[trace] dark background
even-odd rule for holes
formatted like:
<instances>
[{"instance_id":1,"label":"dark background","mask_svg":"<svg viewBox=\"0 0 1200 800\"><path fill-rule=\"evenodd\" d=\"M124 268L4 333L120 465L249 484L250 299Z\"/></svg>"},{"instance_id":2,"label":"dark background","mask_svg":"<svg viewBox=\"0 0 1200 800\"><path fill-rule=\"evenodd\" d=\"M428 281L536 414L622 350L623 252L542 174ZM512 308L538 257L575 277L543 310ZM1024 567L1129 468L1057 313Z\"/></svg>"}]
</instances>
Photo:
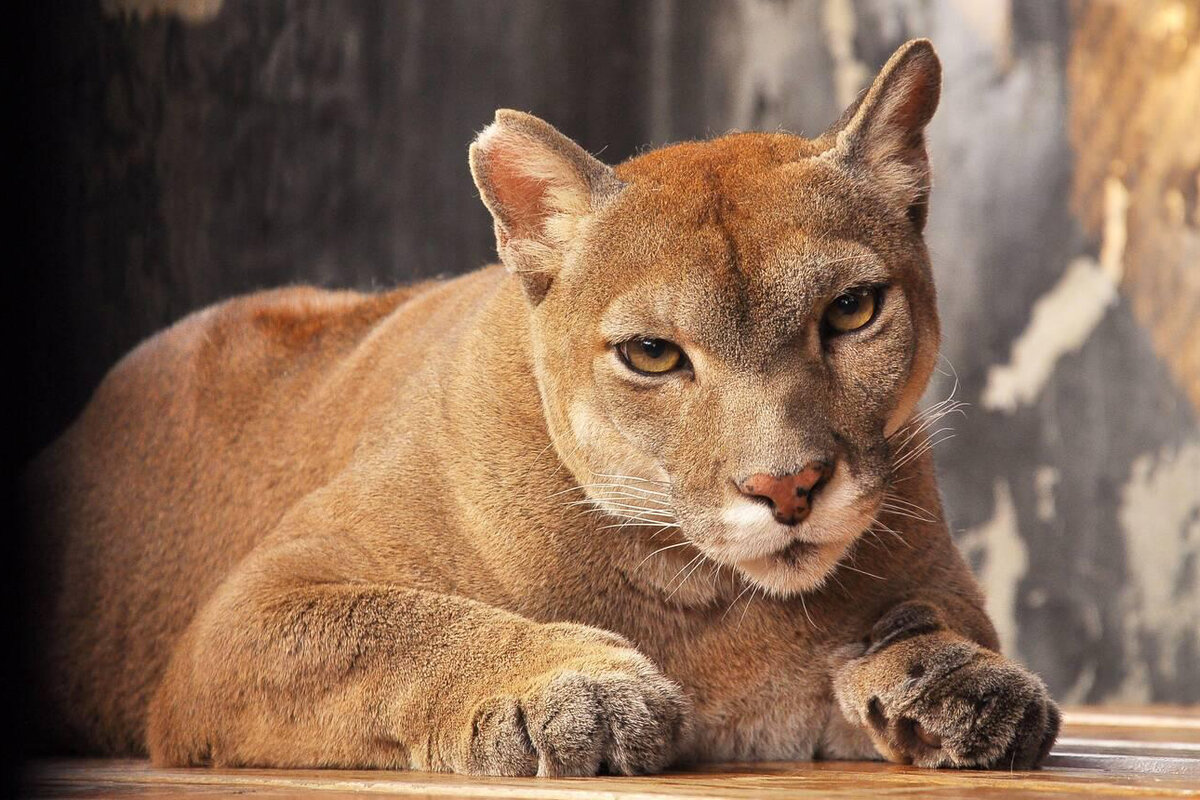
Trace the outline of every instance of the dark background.
<instances>
[{"instance_id":1,"label":"dark background","mask_svg":"<svg viewBox=\"0 0 1200 800\"><path fill-rule=\"evenodd\" d=\"M980 574L1006 647L1031 664L1066 702L1200 702L1200 211L1200 4L945 0L668 0L561 2L167 2L106 1L25 9L15 100L24 138L12 159L24 181L16 219L30 245L13 258L23 413L13 428L18 462L46 444L75 415L105 371L137 341L207 303L254 289L301 282L368 289L475 268L494 258L490 222L469 179L465 147L500 106L535 112L611 163L649 146L750 128L821 132L904 39L930 35L945 61L944 100L930 132L936 186L928 235L940 286L946 356L929 399L944 398L958 378L957 397L971 404L938 454L943 488L958 540Z\"/></svg>"}]
</instances>

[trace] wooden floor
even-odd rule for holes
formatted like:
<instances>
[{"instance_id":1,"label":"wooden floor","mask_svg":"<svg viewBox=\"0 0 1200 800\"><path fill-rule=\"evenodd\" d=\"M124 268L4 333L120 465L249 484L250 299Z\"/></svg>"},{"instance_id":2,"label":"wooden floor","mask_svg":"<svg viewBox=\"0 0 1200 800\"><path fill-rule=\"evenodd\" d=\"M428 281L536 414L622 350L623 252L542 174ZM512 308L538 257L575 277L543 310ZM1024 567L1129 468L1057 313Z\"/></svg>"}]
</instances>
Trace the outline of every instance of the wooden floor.
<instances>
[{"instance_id":1,"label":"wooden floor","mask_svg":"<svg viewBox=\"0 0 1200 800\"><path fill-rule=\"evenodd\" d=\"M689 771L642 778L544 779L469 778L429 773L247 770L158 770L141 761L53 761L32 766L26 796L63 798L110 797L160 798L185 796L248 796L253 799L292 797L325 800L368 794L411 797L530 798L549 800L600 797L616 799L685 798L831 798L870 797L945 798L1200 797L1200 709L1117 709L1068 711L1063 732L1047 766L1036 772L931 771L878 763L824 762L713 765Z\"/></svg>"}]
</instances>

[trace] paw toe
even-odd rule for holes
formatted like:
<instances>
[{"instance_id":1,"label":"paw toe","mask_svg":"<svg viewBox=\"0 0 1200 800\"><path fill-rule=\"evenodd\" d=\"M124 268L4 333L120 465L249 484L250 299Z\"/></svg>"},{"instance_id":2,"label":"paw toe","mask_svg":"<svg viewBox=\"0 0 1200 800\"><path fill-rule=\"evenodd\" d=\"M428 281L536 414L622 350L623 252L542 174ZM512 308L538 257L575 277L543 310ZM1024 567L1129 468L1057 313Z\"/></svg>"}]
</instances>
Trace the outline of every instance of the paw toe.
<instances>
[{"instance_id":1,"label":"paw toe","mask_svg":"<svg viewBox=\"0 0 1200 800\"><path fill-rule=\"evenodd\" d=\"M660 686L653 682L624 680L604 684L606 710L612 735L612 745L608 760L611 771L629 775L660 771L667 765L673 755L681 724L681 703L669 690L671 685Z\"/></svg>"},{"instance_id":2,"label":"paw toe","mask_svg":"<svg viewBox=\"0 0 1200 800\"><path fill-rule=\"evenodd\" d=\"M498 697L487 700L476 709L472 723L468 768L471 773L504 776L531 776L537 773L538 759L526 727L525 715L517 699L513 697Z\"/></svg>"},{"instance_id":3,"label":"paw toe","mask_svg":"<svg viewBox=\"0 0 1200 800\"><path fill-rule=\"evenodd\" d=\"M527 703L530 736L539 754L538 774L544 776L591 776L599 771L609 735L605 725L599 690L594 681L582 673L566 672L555 678L541 693Z\"/></svg>"}]
</instances>

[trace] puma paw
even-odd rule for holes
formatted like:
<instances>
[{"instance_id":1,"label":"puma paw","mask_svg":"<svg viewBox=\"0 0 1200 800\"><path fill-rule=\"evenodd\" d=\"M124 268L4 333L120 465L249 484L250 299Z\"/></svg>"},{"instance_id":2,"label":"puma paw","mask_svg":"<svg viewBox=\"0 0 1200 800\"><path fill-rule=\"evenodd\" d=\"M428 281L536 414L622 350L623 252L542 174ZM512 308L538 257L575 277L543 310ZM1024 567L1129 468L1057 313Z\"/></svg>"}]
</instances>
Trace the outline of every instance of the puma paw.
<instances>
[{"instance_id":1,"label":"puma paw","mask_svg":"<svg viewBox=\"0 0 1200 800\"><path fill-rule=\"evenodd\" d=\"M904 699L885 692L870 697L863 712L872 734L900 761L933 768L945 766L1014 769L1034 769L1048 754L1059 728L1059 713L1041 680L1020 666L996 654L980 649L969 662L949 671L937 669L936 663L924 666L926 659L915 658L909 673L924 673L930 677L914 677Z\"/></svg>"},{"instance_id":2,"label":"puma paw","mask_svg":"<svg viewBox=\"0 0 1200 800\"><path fill-rule=\"evenodd\" d=\"M488 698L476 707L472 716L468 769L475 773L520 776L590 776L603 772L631 775L661 771L675 758L690 729L690 705L680 689L638 652L613 649L619 658L583 659L540 676L521 692Z\"/></svg>"},{"instance_id":3,"label":"puma paw","mask_svg":"<svg viewBox=\"0 0 1200 800\"><path fill-rule=\"evenodd\" d=\"M1019 664L948 631L934 630L883 642L840 672L834 686L844 713L864 726L879 751L891 760L926 767L1033 769L1045 759L1058 733L1060 714L1042 681Z\"/></svg>"}]
</instances>

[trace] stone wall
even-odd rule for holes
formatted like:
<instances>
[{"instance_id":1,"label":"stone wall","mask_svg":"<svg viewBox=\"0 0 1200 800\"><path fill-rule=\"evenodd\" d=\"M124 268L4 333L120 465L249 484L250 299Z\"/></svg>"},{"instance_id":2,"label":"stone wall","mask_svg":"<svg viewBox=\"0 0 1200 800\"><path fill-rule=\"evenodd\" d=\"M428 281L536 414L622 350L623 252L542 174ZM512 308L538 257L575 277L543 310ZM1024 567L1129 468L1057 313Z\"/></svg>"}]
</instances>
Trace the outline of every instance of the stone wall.
<instances>
[{"instance_id":1,"label":"stone wall","mask_svg":"<svg viewBox=\"0 0 1200 800\"><path fill-rule=\"evenodd\" d=\"M68 10L46 3L29 28L27 141L19 157L32 180L24 217L35 246L18 262L20 302L29 309L26 424L16 426L20 453L44 445L76 412L104 371L137 340L195 308L235 293L293 282L371 288L423 276L467 271L493 258L490 224L466 171L466 145L499 106L533 110L610 162L646 146L751 127L817 134L853 98L896 45L914 36L931 36L944 59L946 89L930 135L936 187L928 236L940 282L945 354L929 400L954 395L969 404L936 452L957 539L978 570L1005 643L1069 702L1200 700L1200 3L1022 0L663 0L372 2L260 2L105 0Z\"/></svg>"}]
</instances>

